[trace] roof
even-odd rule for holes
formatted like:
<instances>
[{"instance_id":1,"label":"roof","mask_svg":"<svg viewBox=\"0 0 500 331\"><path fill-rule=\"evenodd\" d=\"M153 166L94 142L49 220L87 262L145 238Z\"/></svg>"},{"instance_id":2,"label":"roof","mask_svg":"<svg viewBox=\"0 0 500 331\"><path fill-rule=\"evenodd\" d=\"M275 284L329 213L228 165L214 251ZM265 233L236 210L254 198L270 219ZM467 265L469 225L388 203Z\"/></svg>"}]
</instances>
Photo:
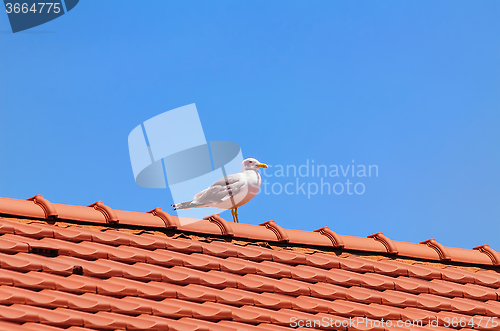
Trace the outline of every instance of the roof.
<instances>
[{"instance_id":1,"label":"roof","mask_svg":"<svg viewBox=\"0 0 500 331\"><path fill-rule=\"evenodd\" d=\"M201 220L174 217L158 208L146 213L113 210L101 202L85 207L51 203L39 195L27 200L0 199L0 330L264 330L289 330L300 325L309 330L416 330L415 321L422 321L418 329L429 330L462 329L499 330L500 302L500 271L498 254L486 245L467 250L443 246L433 239L417 244L394 241L379 233L366 238L338 235L326 227L313 232L284 229L272 221L257 225L229 223L216 214Z\"/></svg>"}]
</instances>

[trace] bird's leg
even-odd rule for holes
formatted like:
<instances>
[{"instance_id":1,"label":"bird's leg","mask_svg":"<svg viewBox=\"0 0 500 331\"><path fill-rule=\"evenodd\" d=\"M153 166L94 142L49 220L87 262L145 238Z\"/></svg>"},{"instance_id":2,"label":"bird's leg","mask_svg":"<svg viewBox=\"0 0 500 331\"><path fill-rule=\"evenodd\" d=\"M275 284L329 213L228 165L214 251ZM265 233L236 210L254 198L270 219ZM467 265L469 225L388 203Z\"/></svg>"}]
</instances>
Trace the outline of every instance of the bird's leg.
<instances>
[{"instance_id":1,"label":"bird's leg","mask_svg":"<svg viewBox=\"0 0 500 331\"><path fill-rule=\"evenodd\" d=\"M237 208L235 208L234 211L236 220L234 221L237 223L239 223L237 211Z\"/></svg>"},{"instance_id":2,"label":"bird's leg","mask_svg":"<svg viewBox=\"0 0 500 331\"><path fill-rule=\"evenodd\" d=\"M233 222L236 222L235 217L234 209L231 209L231 213L233 218Z\"/></svg>"}]
</instances>

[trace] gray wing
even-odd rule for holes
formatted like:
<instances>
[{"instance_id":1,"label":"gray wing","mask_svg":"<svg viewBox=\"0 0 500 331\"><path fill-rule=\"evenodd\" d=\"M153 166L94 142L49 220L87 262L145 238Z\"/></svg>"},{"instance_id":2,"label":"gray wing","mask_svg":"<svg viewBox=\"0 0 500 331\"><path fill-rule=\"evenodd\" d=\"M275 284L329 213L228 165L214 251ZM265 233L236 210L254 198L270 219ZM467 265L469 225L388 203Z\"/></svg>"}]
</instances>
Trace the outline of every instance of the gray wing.
<instances>
[{"instance_id":1,"label":"gray wing","mask_svg":"<svg viewBox=\"0 0 500 331\"><path fill-rule=\"evenodd\" d=\"M246 181L244 176L241 172L237 174L232 174L222 178L211 186L195 195L193 202L197 204L204 205L224 201L235 195L240 192Z\"/></svg>"}]
</instances>

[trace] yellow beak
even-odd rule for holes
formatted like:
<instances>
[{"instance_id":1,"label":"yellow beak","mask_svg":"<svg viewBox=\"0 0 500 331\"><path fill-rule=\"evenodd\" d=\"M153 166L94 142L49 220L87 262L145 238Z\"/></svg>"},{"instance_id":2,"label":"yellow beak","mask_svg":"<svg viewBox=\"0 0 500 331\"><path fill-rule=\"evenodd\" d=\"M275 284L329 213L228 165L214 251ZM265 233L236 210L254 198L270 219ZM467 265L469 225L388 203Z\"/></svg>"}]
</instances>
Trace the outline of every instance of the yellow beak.
<instances>
[{"instance_id":1,"label":"yellow beak","mask_svg":"<svg viewBox=\"0 0 500 331\"><path fill-rule=\"evenodd\" d=\"M268 168L268 165L263 163L260 163L255 166L258 168Z\"/></svg>"}]
</instances>

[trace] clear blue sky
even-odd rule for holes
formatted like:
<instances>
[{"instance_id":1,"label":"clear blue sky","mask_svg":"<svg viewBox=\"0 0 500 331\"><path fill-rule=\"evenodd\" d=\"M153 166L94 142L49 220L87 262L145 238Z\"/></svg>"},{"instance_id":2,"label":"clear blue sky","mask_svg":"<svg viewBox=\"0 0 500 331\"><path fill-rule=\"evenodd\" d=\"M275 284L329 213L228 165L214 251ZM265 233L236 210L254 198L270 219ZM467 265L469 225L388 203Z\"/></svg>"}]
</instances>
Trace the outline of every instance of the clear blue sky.
<instances>
[{"instance_id":1,"label":"clear blue sky","mask_svg":"<svg viewBox=\"0 0 500 331\"><path fill-rule=\"evenodd\" d=\"M444 245L467 248L486 243L500 252L500 28L499 1L163 1L82 1L70 12L52 22L12 35L6 14L0 14L0 196L24 199L40 193L52 202L85 205L101 200L115 209L146 211L158 206L170 212L171 196L168 190L143 189L134 183L126 139L131 130L143 121L171 109L196 102L207 140L224 140L239 143L245 157L255 157L264 163L299 166L308 161L326 165L377 164L379 177L349 179L353 182L363 182L367 190L361 195L274 195L261 194L238 211L242 222L256 224L272 219L285 228L313 230L327 225L339 234L365 236L381 231L392 240L419 242L433 237ZM297 178L273 178L266 180L283 185ZM345 182L347 178L324 178L331 183ZM299 178L313 183L318 178ZM236 130L228 123L240 124Z\"/></svg>"}]
</instances>

